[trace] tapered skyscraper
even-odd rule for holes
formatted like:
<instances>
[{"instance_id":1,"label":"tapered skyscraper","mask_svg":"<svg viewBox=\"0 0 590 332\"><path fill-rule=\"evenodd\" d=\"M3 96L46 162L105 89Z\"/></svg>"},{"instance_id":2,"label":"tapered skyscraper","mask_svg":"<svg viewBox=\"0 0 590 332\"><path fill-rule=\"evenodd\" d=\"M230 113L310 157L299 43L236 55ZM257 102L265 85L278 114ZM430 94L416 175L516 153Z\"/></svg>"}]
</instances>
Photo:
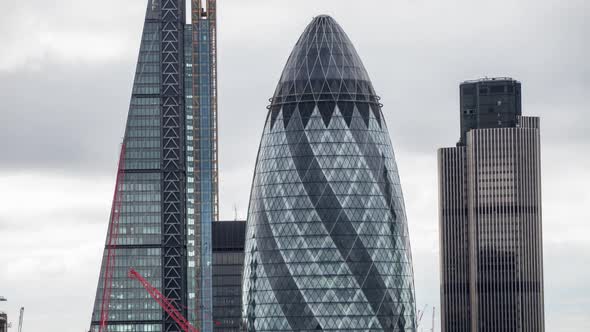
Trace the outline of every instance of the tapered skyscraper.
<instances>
[{"instance_id":1,"label":"tapered skyscraper","mask_svg":"<svg viewBox=\"0 0 590 332\"><path fill-rule=\"evenodd\" d=\"M121 156L113 209L92 319L91 331L98 331L101 320L108 324L108 331L152 332L157 331L181 331L173 319L163 311L139 283L127 277L127 270L134 268L175 305L177 310L202 331L212 331L212 287L211 270L212 260L211 223L217 219L217 111L216 58L216 1L192 0L192 24L186 24L186 0L149 0L147 10Z\"/></svg>"},{"instance_id":2,"label":"tapered skyscraper","mask_svg":"<svg viewBox=\"0 0 590 332\"><path fill-rule=\"evenodd\" d=\"M302 35L290 56L270 105L260 147L253 184L248 219L244 272L243 325L249 331L416 331L413 272L405 208L394 154L380 104L366 70L347 35L332 17L320 16L315 18Z\"/></svg>"},{"instance_id":3,"label":"tapered skyscraper","mask_svg":"<svg viewBox=\"0 0 590 332\"><path fill-rule=\"evenodd\" d=\"M541 194L539 118L521 116L521 84L511 79L497 78L465 82L461 87L461 137L457 147L439 149L440 218L442 327L443 332L544 332L544 318Z\"/></svg>"}]
</instances>

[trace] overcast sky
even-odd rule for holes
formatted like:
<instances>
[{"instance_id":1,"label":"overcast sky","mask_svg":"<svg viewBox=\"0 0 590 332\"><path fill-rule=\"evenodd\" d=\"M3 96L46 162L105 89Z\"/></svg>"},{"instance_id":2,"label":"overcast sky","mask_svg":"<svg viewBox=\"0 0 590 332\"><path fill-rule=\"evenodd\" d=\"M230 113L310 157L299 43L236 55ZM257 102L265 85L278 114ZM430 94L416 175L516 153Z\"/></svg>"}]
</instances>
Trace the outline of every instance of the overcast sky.
<instances>
[{"instance_id":1,"label":"overcast sky","mask_svg":"<svg viewBox=\"0 0 590 332\"><path fill-rule=\"evenodd\" d=\"M332 14L343 27L357 47L384 105L384 112L396 152L408 212L414 257L418 307L439 305L439 286L436 148L454 145L459 136L458 86L461 81L488 76L511 76L523 82L523 113L542 117L544 240L547 331L564 332L590 330L590 208L590 112L588 100L590 88L590 2L586 0L250 0L219 0L220 173L222 218L233 219L235 204L240 218L245 218L255 159L268 103L289 53L303 30L316 14ZM16 323L20 305L26 307L24 331L83 332L89 325L110 209L118 151L123 132L147 0L36 0L18 1L0 0L0 203L0 294L10 301L0 303L0 310L9 312L10 320Z\"/></svg>"}]
</instances>

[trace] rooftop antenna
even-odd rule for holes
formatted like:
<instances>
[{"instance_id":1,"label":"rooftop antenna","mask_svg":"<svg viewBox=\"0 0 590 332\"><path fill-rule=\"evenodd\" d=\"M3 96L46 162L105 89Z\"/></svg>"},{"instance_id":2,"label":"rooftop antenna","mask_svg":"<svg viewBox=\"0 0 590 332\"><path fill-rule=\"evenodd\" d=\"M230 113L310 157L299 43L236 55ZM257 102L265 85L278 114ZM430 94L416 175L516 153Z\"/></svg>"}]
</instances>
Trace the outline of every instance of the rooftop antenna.
<instances>
[{"instance_id":1,"label":"rooftop antenna","mask_svg":"<svg viewBox=\"0 0 590 332\"><path fill-rule=\"evenodd\" d=\"M238 221L238 210L237 205L235 202L233 206L234 210L234 221Z\"/></svg>"}]
</instances>

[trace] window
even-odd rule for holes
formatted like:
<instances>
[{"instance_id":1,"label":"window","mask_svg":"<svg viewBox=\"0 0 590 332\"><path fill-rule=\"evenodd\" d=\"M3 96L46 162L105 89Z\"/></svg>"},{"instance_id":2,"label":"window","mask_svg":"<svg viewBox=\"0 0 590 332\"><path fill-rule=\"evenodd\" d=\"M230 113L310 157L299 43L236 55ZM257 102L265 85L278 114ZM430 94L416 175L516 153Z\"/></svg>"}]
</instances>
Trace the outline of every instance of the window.
<instances>
[{"instance_id":1,"label":"window","mask_svg":"<svg viewBox=\"0 0 590 332\"><path fill-rule=\"evenodd\" d=\"M471 87L464 87L463 90L463 95L474 95L475 93L475 88Z\"/></svg>"},{"instance_id":2,"label":"window","mask_svg":"<svg viewBox=\"0 0 590 332\"><path fill-rule=\"evenodd\" d=\"M505 86L492 86L490 90L492 94L493 93L504 93L505 91Z\"/></svg>"}]
</instances>

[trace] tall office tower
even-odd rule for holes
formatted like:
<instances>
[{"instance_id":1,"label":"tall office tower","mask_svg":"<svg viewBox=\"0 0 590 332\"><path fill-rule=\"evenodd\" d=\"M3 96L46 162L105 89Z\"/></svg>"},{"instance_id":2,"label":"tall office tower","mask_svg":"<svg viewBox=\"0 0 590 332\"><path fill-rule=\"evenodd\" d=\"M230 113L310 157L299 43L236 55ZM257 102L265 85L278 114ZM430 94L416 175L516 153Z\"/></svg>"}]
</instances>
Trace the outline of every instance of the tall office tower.
<instances>
[{"instance_id":1,"label":"tall office tower","mask_svg":"<svg viewBox=\"0 0 590 332\"><path fill-rule=\"evenodd\" d=\"M343 30L330 16L318 16L311 22L297 43L287 63L269 108L259 151L251 195L247 229L243 287L243 325L249 331L416 331L413 271L405 209L395 157L379 101L368 75L353 45Z\"/></svg>"},{"instance_id":2,"label":"tall office tower","mask_svg":"<svg viewBox=\"0 0 590 332\"><path fill-rule=\"evenodd\" d=\"M219 332L240 332L242 291L241 282L243 270L245 237L246 221L225 221L213 223L213 309L214 331Z\"/></svg>"},{"instance_id":3,"label":"tall office tower","mask_svg":"<svg viewBox=\"0 0 590 332\"><path fill-rule=\"evenodd\" d=\"M539 118L521 116L521 83L508 78L495 78L464 82L461 86L461 138L456 147L439 149L439 162L441 273L442 326L445 332L501 332L508 331L544 332L544 307L543 278Z\"/></svg>"},{"instance_id":4,"label":"tall office tower","mask_svg":"<svg viewBox=\"0 0 590 332\"><path fill-rule=\"evenodd\" d=\"M127 277L127 271L133 267L174 304L177 310L202 331L212 332L212 274L211 224L217 217L217 129L215 0L209 0L205 6L198 0L192 2L192 24L186 24L186 0L148 0L147 10L120 161L116 189L92 318L91 331L98 331L103 314L108 313L108 331L163 332L181 332L176 322L153 300L140 283Z\"/></svg>"}]
</instances>

